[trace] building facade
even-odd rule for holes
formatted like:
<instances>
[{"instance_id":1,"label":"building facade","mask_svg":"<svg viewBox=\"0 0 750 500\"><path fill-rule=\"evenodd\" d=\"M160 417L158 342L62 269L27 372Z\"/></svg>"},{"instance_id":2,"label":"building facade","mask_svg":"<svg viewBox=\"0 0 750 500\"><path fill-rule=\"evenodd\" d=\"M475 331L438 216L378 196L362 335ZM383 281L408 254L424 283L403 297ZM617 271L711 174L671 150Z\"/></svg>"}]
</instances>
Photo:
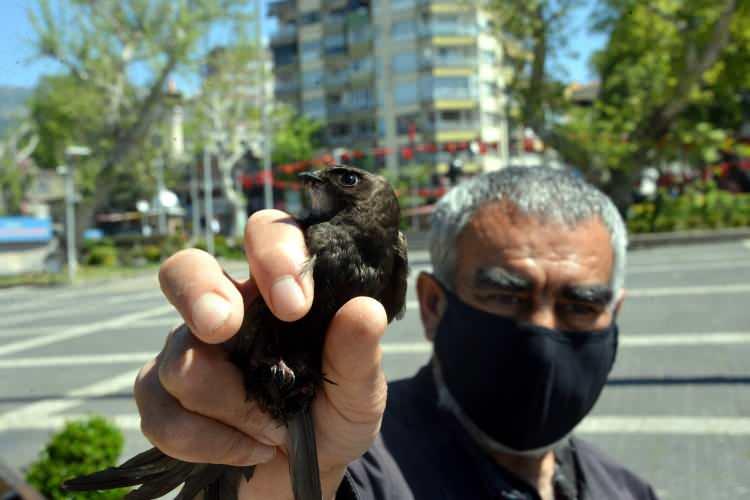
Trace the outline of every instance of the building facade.
<instances>
[{"instance_id":1,"label":"building facade","mask_svg":"<svg viewBox=\"0 0 750 500\"><path fill-rule=\"evenodd\" d=\"M387 166L394 168L409 161L434 164L445 169L457 151L468 151L467 144L480 144L463 164L478 171L500 168L507 157L508 134L503 53L489 18L481 9L469 7L466 3L442 0L281 0L271 4L270 14L278 20L278 28L271 41L274 63L276 99L291 105L301 113L324 122L328 146L357 150L381 149Z\"/></svg>"}]
</instances>

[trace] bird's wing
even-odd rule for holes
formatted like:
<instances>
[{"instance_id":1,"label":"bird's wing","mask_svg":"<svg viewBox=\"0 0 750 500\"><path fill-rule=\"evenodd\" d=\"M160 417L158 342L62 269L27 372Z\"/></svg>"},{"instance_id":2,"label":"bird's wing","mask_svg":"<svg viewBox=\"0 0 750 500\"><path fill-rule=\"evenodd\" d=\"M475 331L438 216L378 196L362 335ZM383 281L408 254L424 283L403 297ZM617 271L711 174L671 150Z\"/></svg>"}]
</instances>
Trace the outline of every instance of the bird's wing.
<instances>
[{"instance_id":1,"label":"bird's wing","mask_svg":"<svg viewBox=\"0 0 750 500\"><path fill-rule=\"evenodd\" d=\"M407 277L409 272L408 261L407 244L406 239L403 233L399 231L397 241L394 247L394 261L392 273L389 282L389 289L383 294L383 304L387 314L389 322L395 318L400 319L404 316L405 309L407 286Z\"/></svg>"}]
</instances>

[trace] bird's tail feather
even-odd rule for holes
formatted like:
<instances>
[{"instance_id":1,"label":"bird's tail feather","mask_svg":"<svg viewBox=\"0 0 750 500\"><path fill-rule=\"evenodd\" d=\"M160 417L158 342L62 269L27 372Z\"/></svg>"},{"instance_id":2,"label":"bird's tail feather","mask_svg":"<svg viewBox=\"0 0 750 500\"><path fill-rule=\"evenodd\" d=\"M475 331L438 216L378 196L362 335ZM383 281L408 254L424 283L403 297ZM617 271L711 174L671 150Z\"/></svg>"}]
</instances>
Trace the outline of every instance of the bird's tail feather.
<instances>
[{"instance_id":1,"label":"bird's tail feather","mask_svg":"<svg viewBox=\"0 0 750 500\"><path fill-rule=\"evenodd\" d=\"M289 437L288 444L290 474L293 492L295 500L320 500L322 496L314 426L311 410L308 408L288 420Z\"/></svg>"},{"instance_id":2,"label":"bird's tail feather","mask_svg":"<svg viewBox=\"0 0 750 500\"><path fill-rule=\"evenodd\" d=\"M167 456L155 447L138 455L119 466L100 471L90 475L78 477L65 482L62 487L68 491L87 491L104 490L141 485L138 489L131 491L125 496L125 500L149 500L158 498L185 483L176 499L182 500L192 500L202 491L206 492L206 500L214 498L225 500L236 500L240 477L248 478L252 475L253 467L234 467L221 465L188 463Z\"/></svg>"}]
</instances>

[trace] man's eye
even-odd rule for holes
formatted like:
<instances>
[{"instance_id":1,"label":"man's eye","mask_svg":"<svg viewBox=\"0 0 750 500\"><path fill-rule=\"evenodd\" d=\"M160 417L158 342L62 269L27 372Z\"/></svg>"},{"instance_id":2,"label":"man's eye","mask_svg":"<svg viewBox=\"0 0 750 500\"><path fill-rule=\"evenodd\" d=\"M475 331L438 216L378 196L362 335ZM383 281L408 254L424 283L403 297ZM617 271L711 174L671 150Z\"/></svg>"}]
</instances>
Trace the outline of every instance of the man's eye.
<instances>
[{"instance_id":1,"label":"man's eye","mask_svg":"<svg viewBox=\"0 0 750 500\"><path fill-rule=\"evenodd\" d=\"M520 305L524 302L525 298L520 296L509 294L495 294L484 297L483 299L485 302L507 307L516 307Z\"/></svg>"},{"instance_id":2,"label":"man's eye","mask_svg":"<svg viewBox=\"0 0 750 500\"><path fill-rule=\"evenodd\" d=\"M599 308L589 304L577 303L567 303L560 306L565 313L570 314L582 316L588 316L595 315L601 313Z\"/></svg>"},{"instance_id":3,"label":"man's eye","mask_svg":"<svg viewBox=\"0 0 750 500\"><path fill-rule=\"evenodd\" d=\"M352 187L359 183L359 176L353 173L342 173L339 178L341 184L347 187Z\"/></svg>"}]
</instances>

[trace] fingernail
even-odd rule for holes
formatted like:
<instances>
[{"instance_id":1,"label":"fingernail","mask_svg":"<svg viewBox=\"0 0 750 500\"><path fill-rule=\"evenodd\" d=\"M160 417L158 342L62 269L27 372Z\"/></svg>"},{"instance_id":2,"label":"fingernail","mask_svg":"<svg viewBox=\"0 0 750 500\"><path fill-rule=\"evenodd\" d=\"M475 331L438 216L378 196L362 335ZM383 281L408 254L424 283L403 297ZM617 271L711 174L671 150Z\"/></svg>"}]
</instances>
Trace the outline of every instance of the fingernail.
<instances>
[{"instance_id":1,"label":"fingernail","mask_svg":"<svg viewBox=\"0 0 750 500\"><path fill-rule=\"evenodd\" d=\"M223 298L213 292L209 292L204 294L194 302L192 309L192 319L195 326L201 333L212 333L221 327L227 320L231 313L231 304Z\"/></svg>"},{"instance_id":2,"label":"fingernail","mask_svg":"<svg viewBox=\"0 0 750 500\"><path fill-rule=\"evenodd\" d=\"M295 280L292 276L284 276L274 283L271 289L271 300L274 311L278 314L291 315L295 316L301 314L302 310L305 306L306 301L302 290Z\"/></svg>"},{"instance_id":3,"label":"fingernail","mask_svg":"<svg viewBox=\"0 0 750 500\"><path fill-rule=\"evenodd\" d=\"M252 448L251 455L251 461L254 463L264 463L270 461L275 455L275 448L273 447L261 445L257 445Z\"/></svg>"}]
</instances>

